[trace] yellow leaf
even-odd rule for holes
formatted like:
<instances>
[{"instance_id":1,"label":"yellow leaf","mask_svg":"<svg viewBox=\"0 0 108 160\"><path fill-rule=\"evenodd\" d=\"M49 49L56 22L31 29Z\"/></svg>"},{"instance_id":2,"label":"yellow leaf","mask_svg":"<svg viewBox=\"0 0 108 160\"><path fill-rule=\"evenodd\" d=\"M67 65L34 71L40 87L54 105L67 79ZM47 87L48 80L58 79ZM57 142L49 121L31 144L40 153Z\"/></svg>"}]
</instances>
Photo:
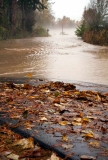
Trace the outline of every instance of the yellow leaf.
<instances>
[{"instance_id":1,"label":"yellow leaf","mask_svg":"<svg viewBox=\"0 0 108 160\"><path fill-rule=\"evenodd\" d=\"M93 138L94 136L92 135L94 134L88 133L84 135L84 137L89 138Z\"/></svg>"},{"instance_id":2,"label":"yellow leaf","mask_svg":"<svg viewBox=\"0 0 108 160\"><path fill-rule=\"evenodd\" d=\"M68 124L68 122L66 121L60 121L59 124L63 126Z\"/></svg>"},{"instance_id":3,"label":"yellow leaf","mask_svg":"<svg viewBox=\"0 0 108 160\"><path fill-rule=\"evenodd\" d=\"M77 126L81 126L83 124L79 122L72 122L72 125Z\"/></svg>"},{"instance_id":4,"label":"yellow leaf","mask_svg":"<svg viewBox=\"0 0 108 160\"><path fill-rule=\"evenodd\" d=\"M33 99L37 98L35 97L37 96L31 96L28 98Z\"/></svg>"},{"instance_id":5,"label":"yellow leaf","mask_svg":"<svg viewBox=\"0 0 108 160\"><path fill-rule=\"evenodd\" d=\"M95 135L94 134L92 131L93 130L82 130L82 133L89 134Z\"/></svg>"},{"instance_id":6,"label":"yellow leaf","mask_svg":"<svg viewBox=\"0 0 108 160\"><path fill-rule=\"evenodd\" d=\"M96 101L100 102L101 100L100 96L97 94L96 99Z\"/></svg>"},{"instance_id":7,"label":"yellow leaf","mask_svg":"<svg viewBox=\"0 0 108 160\"><path fill-rule=\"evenodd\" d=\"M68 96L70 94L68 93L70 92L66 91L65 90L64 95Z\"/></svg>"},{"instance_id":8,"label":"yellow leaf","mask_svg":"<svg viewBox=\"0 0 108 160\"><path fill-rule=\"evenodd\" d=\"M82 120L81 118L74 118L74 121L79 122L83 121Z\"/></svg>"},{"instance_id":9,"label":"yellow leaf","mask_svg":"<svg viewBox=\"0 0 108 160\"><path fill-rule=\"evenodd\" d=\"M47 89L41 89L41 92L48 93L51 91Z\"/></svg>"},{"instance_id":10,"label":"yellow leaf","mask_svg":"<svg viewBox=\"0 0 108 160\"><path fill-rule=\"evenodd\" d=\"M79 95L81 93L77 91L78 92L74 92L75 95Z\"/></svg>"},{"instance_id":11,"label":"yellow leaf","mask_svg":"<svg viewBox=\"0 0 108 160\"><path fill-rule=\"evenodd\" d=\"M28 78L32 78L32 74L30 73L28 73L27 76Z\"/></svg>"},{"instance_id":12,"label":"yellow leaf","mask_svg":"<svg viewBox=\"0 0 108 160\"><path fill-rule=\"evenodd\" d=\"M62 136L63 141L67 142L68 141L68 137L65 135Z\"/></svg>"},{"instance_id":13,"label":"yellow leaf","mask_svg":"<svg viewBox=\"0 0 108 160\"><path fill-rule=\"evenodd\" d=\"M100 143L96 141L92 142L90 142L89 145L91 145L93 147L99 148L100 147Z\"/></svg>"},{"instance_id":14,"label":"yellow leaf","mask_svg":"<svg viewBox=\"0 0 108 160\"><path fill-rule=\"evenodd\" d=\"M83 120L83 121L88 122L89 122L89 121L88 117L84 117Z\"/></svg>"}]
</instances>

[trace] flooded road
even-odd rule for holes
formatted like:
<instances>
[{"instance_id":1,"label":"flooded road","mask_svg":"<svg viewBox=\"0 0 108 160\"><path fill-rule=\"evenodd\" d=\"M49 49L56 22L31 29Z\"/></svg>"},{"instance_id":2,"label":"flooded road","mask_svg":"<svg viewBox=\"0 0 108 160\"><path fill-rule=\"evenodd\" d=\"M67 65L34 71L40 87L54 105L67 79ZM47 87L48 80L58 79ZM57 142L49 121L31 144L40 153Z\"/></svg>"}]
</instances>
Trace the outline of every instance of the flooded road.
<instances>
[{"instance_id":1,"label":"flooded road","mask_svg":"<svg viewBox=\"0 0 108 160\"><path fill-rule=\"evenodd\" d=\"M66 35L60 35L60 30L56 30L54 31L50 30L51 37L40 37L25 39L12 40L0 41L0 77L15 77L19 78L23 77L27 77L27 74L30 73L33 75L33 78L39 78L51 80L69 80L69 81L73 80L78 81L89 82L108 85L108 47L91 45L84 42L74 34L74 30L65 30Z\"/></svg>"}]
</instances>

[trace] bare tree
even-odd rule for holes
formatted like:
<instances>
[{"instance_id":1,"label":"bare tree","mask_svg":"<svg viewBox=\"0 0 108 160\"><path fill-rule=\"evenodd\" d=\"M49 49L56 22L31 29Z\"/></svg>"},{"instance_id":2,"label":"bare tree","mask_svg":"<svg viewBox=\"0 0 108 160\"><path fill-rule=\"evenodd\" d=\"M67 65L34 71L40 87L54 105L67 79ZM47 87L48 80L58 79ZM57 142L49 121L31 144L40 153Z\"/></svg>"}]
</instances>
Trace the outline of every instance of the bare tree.
<instances>
[{"instance_id":1,"label":"bare tree","mask_svg":"<svg viewBox=\"0 0 108 160\"><path fill-rule=\"evenodd\" d=\"M83 20L84 19L87 26L91 26L96 28L100 27L104 27L108 22L107 23L108 15L108 0L90 0L90 4L88 5L87 9L85 8L83 16Z\"/></svg>"}]
</instances>

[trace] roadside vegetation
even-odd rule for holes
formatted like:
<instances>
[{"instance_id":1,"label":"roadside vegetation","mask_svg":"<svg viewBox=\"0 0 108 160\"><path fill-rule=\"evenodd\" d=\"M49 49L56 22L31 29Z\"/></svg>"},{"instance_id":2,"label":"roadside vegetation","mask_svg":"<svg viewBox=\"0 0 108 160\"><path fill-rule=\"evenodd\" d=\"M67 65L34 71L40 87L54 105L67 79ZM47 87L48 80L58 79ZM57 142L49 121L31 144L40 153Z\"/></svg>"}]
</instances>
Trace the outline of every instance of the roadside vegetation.
<instances>
[{"instance_id":1,"label":"roadside vegetation","mask_svg":"<svg viewBox=\"0 0 108 160\"><path fill-rule=\"evenodd\" d=\"M58 18L56 21L55 18L53 15L52 6L53 4L54 3L49 0L37 1L39 0L30 0L32 1L26 0L0 0L0 39L2 40L16 38L21 38L41 36L49 36L49 33L47 32L49 29L50 28L61 28L62 26L62 25L66 28L72 28L76 26L77 22L74 21L76 20L72 20L68 17L64 16L63 18Z\"/></svg>"},{"instance_id":2,"label":"roadside vegetation","mask_svg":"<svg viewBox=\"0 0 108 160\"><path fill-rule=\"evenodd\" d=\"M86 42L93 44L102 45L108 45L108 1L106 0L90 0L90 4L85 9L83 15L82 20L80 24L77 28L76 31L76 35L80 37Z\"/></svg>"},{"instance_id":3,"label":"roadside vegetation","mask_svg":"<svg viewBox=\"0 0 108 160\"><path fill-rule=\"evenodd\" d=\"M40 18L39 16L40 12L42 16L43 11L44 9L44 15L43 19L44 23L46 19L44 17L47 15L49 18L49 22L47 23L50 23L53 18L50 8L51 3L46 0L39 2L41 1L34 0L28 1L30 0L1 0L0 3L0 39L19 38L21 38L31 36L47 36L47 32L45 28L40 23L40 22L36 20Z\"/></svg>"}]
</instances>

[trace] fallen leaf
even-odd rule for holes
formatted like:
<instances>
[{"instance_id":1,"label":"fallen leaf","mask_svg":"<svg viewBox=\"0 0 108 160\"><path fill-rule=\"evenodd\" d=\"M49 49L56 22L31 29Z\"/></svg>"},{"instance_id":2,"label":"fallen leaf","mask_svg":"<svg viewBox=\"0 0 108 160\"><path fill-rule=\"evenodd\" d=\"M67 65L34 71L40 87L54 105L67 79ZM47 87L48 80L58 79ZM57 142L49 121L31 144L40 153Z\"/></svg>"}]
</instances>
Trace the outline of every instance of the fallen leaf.
<instances>
[{"instance_id":1,"label":"fallen leaf","mask_svg":"<svg viewBox=\"0 0 108 160\"><path fill-rule=\"evenodd\" d=\"M9 155L6 157L12 160L18 160L19 159L19 155L13 154L13 153Z\"/></svg>"},{"instance_id":2,"label":"fallen leaf","mask_svg":"<svg viewBox=\"0 0 108 160\"><path fill-rule=\"evenodd\" d=\"M97 119L97 117L93 116L87 116L88 119Z\"/></svg>"},{"instance_id":3,"label":"fallen leaf","mask_svg":"<svg viewBox=\"0 0 108 160\"><path fill-rule=\"evenodd\" d=\"M101 100L100 96L97 94L96 99L96 101L100 102Z\"/></svg>"},{"instance_id":4,"label":"fallen leaf","mask_svg":"<svg viewBox=\"0 0 108 160\"><path fill-rule=\"evenodd\" d=\"M101 136L98 134L94 134L94 139L101 140Z\"/></svg>"},{"instance_id":5,"label":"fallen leaf","mask_svg":"<svg viewBox=\"0 0 108 160\"><path fill-rule=\"evenodd\" d=\"M63 141L67 142L68 141L68 137L65 135L62 136Z\"/></svg>"},{"instance_id":6,"label":"fallen leaf","mask_svg":"<svg viewBox=\"0 0 108 160\"><path fill-rule=\"evenodd\" d=\"M88 133L84 135L84 137L89 138L93 138L94 136L92 135L94 134Z\"/></svg>"},{"instance_id":7,"label":"fallen leaf","mask_svg":"<svg viewBox=\"0 0 108 160\"><path fill-rule=\"evenodd\" d=\"M92 141L94 142L90 142L89 145L93 147L99 148L100 147L100 143L96 141Z\"/></svg>"},{"instance_id":8,"label":"fallen leaf","mask_svg":"<svg viewBox=\"0 0 108 160\"><path fill-rule=\"evenodd\" d=\"M39 120L43 121L47 121L47 118L43 117Z\"/></svg>"},{"instance_id":9,"label":"fallen leaf","mask_svg":"<svg viewBox=\"0 0 108 160\"><path fill-rule=\"evenodd\" d=\"M81 126L83 124L79 122L72 122L72 125L77 126Z\"/></svg>"},{"instance_id":10,"label":"fallen leaf","mask_svg":"<svg viewBox=\"0 0 108 160\"><path fill-rule=\"evenodd\" d=\"M65 149L70 149L74 147L74 145L68 144L62 144L61 146Z\"/></svg>"},{"instance_id":11,"label":"fallen leaf","mask_svg":"<svg viewBox=\"0 0 108 160\"><path fill-rule=\"evenodd\" d=\"M27 76L28 78L32 78L32 74L30 73L28 73Z\"/></svg>"},{"instance_id":12,"label":"fallen leaf","mask_svg":"<svg viewBox=\"0 0 108 160\"><path fill-rule=\"evenodd\" d=\"M58 103L59 104L60 103L60 99L59 98L55 98L53 102L54 103Z\"/></svg>"},{"instance_id":13,"label":"fallen leaf","mask_svg":"<svg viewBox=\"0 0 108 160\"><path fill-rule=\"evenodd\" d=\"M31 136L30 138L26 139L28 138L24 138L19 140L13 144L14 145L12 146L21 145L23 149L35 148L34 147L34 140Z\"/></svg>"},{"instance_id":14,"label":"fallen leaf","mask_svg":"<svg viewBox=\"0 0 108 160\"><path fill-rule=\"evenodd\" d=\"M96 160L96 157L85 155L81 155L80 158L82 160Z\"/></svg>"},{"instance_id":15,"label":"fallen leaf","mask_svg":"<svg viewBox=\"0 0 108 160\"><path fill-rule=\"evenodd\" d=\"M83 121L88 122L89 122L89 121L88 117L84 117L83 120Z\"/></svg>"},{"instance_id":16,"label":"fallen leaf","mask_svg":"<svg viewBox=\"0 0 108 160\"><path fill-rule=\"evenodd\" d=\"M66 121L60 121L59 124L63 126L68 124L68 122Z\"/></svg>"},{"instance_id":17,"label":"fallen leaf","mask_svg":"<svg viewBox=\"0 0 108 160\"><path fill-rule=\"evenodd\" d=\"M79 116L82 118L83 116L83 112L80 112Z\"/></svg>"},{"instance_id":18,"label":"fallen leaf","mask_svg":"<svg viewBox=\"0 0 108 160\"><path fill-rule=\"evenodd\" d=\"M55 103L54 106L59 107L57 108L61 111L65 110L65 106L60 104Z\"/></svg>"},{"instance_id":19,"label":"fallen leaf","mask_svg":"<svg viewBox=\"0 0 108 160\"><path fill-rule=\"evenodd\" d=\"M60 160L60 158L54 153L53 152L50 158L51 159L46 159L49 160Z\"/></svg>"},{"instance_id":20,"label":"fallen leaf","mask_svg":"<svg viewBox=\"0 0 108 160\"><path fill-rule=\"evenodd\" d=\"M73 120L77 122L81 122L82 120L82 118L74 118Z\"/></svg>"}]
</instances>

